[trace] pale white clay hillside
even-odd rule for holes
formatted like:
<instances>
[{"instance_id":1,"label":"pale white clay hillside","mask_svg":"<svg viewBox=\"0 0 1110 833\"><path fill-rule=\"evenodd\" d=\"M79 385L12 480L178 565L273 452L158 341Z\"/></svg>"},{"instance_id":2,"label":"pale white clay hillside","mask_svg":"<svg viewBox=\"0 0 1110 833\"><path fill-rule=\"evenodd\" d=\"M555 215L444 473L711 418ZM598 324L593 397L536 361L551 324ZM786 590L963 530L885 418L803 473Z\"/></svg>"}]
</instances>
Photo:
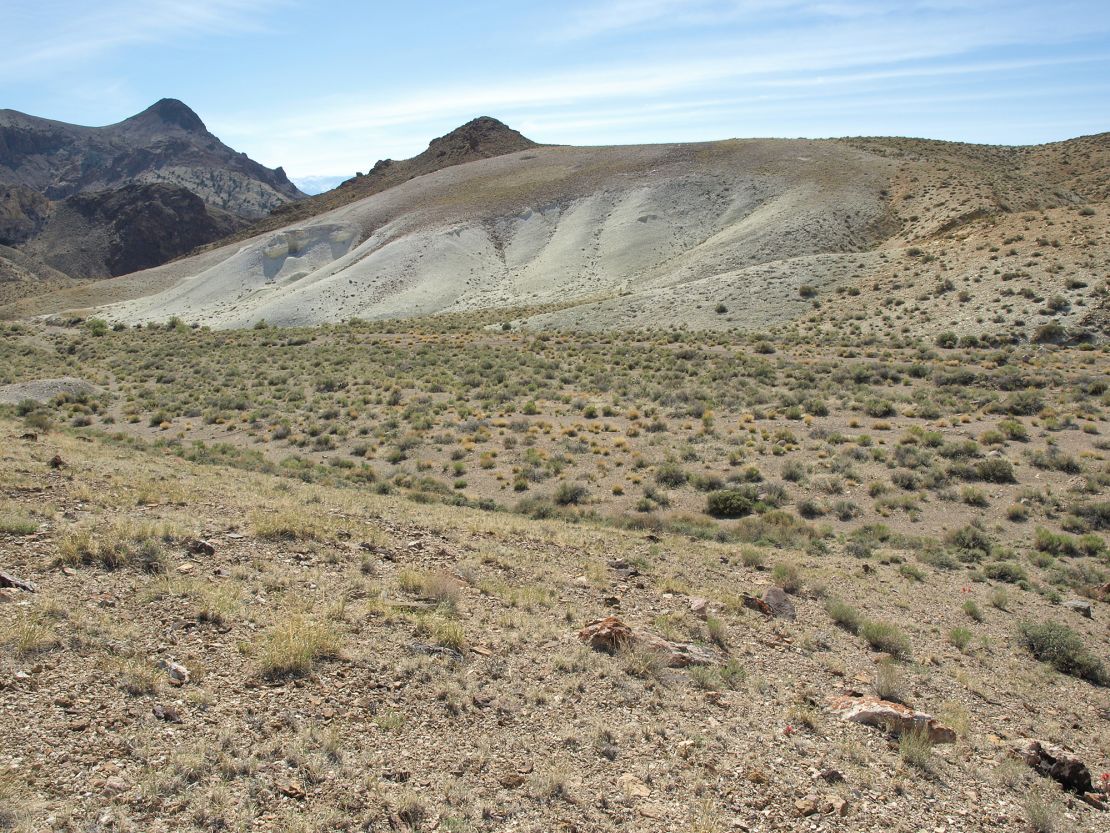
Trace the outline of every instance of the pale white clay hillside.
<instances>
[{"instance_id":1,"label":"pale white clay hillside","mask_svg":"<svg viewBox=\"0 0 1110 833\"><path fill-rule=\"evenodd\" d=\"M1033 285L1038 293L1064 290L1067 276L1097 288L1099 262L1091 254L1089 236L1104 234L1102 217L1077 207L1105 197L1105 136L1034 148L995 148L911 140L743 140L701 144L587 148L536 147L435 171L300 222L99 288L100 302L123 301L101 310L111 320L133 323L174 317L219 328L251 326L259 321L292 325L556 304L564 309L514 323L542 327L617 328L665 325L753 329L802 319L851 319L864 297L897 295L896 279L906 258L916 270L905 283L919 291L951 277L952 266L932 252L940 241L951 241L971 301L986 302L974 277L999 265L994 234L998 225L1024 226L1030 243L1044 233L1068 232L1053 241L1052 257L1017 270L1015 289ZM964 308L947 300L909 318L914 324L979 333L991 324L968 317ZM1084 292L1053 313L1062 324L1079 324L1090 311ZM1035 303L1012 320L993 321L1033 334ZM835 302L826 315L813 313L817 295ZM850 301L837 315L835 300Z\"/></svg>"}]
</instances>

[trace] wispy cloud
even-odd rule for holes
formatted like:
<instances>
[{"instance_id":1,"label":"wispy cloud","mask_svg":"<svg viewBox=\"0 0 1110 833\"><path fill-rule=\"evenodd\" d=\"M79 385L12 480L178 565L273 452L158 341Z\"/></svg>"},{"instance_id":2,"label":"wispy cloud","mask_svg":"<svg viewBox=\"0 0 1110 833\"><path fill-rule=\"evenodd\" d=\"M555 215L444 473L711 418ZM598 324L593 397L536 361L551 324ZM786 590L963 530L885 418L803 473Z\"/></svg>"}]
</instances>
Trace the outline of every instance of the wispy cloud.
<instances>
[{"instance_id":1,"label":"wispy cloud","mask_svg":"<svg viewBox=\"0 0 1110 833\"><path fill-rule=\"evenodd\" d=\"M67 71L74 65L133 45L158 43L201 35L228 35L263 29L264 12L289 4L289 0L191 0L187 3L170 0L112 0L93 4L60 0L45 0L11 15L5 10L5 49L0 58L0 72L12 76Z\"/></svg>"},{"instance_id":2,"label":"wispy cloud","mask_svg":"<svg viewBox=\"0 0 1110 833\"><path fill-rule=\"evenodd\" d=\"M939 10L953 7L956 0L905 0L893 5L875 0L599 0L584 5L573 12L566 26L555 30L554 36L565 38L588 38L627 30L664 28L671 30L678 28L700 28L759 21L771 17L817 20L855 19L895 13L903 15L925 10ZM980 5L995 5L998 0L980 0Z\"/></svg>"},{"instance_id":3,"label":"wispy cloud","mask_svg":"<svg viewBox=\"0 0 1110 833\"><path fill-rule=\"evenodd\" d=\"M1058 54L986 59L979 52L1028 42L1031 32L1020 15L988 27L969 25L967 15L936 15L927 20L868 19L783 30L775 29L719 36L711 43L702 42L700 53L592 64L572 71L538 73L510 80L465 78L455 83L405 88L391 94L343 93L300 102L284 116L260 118L251 113L215 115L208 121L224 139L251 148L299 175L366 168L376 155L408 155L419 151L431 136L477 114L519 118L521 124L560 127L551 134L533 136L542 141L553 135L570 138L595 128L598 136L612 136L599 128L651 124L669 126L678 120L661 114L687 112L693 123L710 109L722 114L731 106L738 124L757 104L763 112L778 112L770 99L784 100L784 91L795 90L811 97L838 96L841 104L856 90L863 94L869 85L908 85L944 77L979 79L1106 60L1097 54ZM1078 23L1069 28L1060 23L1054 31L1036 33L1046 43L1051 36L1066 40L1077 37ZM689 108L682 102L730 102ZM657 7L675 0L636 0ZM783 7L787 0L765 0Z\"/></svg>"}]
</instances>

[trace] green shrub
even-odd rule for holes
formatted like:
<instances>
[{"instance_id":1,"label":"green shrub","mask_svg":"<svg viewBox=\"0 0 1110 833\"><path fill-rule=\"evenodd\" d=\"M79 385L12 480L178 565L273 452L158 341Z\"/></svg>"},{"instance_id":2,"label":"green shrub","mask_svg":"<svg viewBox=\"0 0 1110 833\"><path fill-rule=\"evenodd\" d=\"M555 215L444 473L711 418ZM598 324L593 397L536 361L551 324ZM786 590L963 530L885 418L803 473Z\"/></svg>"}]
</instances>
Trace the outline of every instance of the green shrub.
<instances>
[{"instance_id":1,"label":"green shrub","mask_svg":"<svg viewBox=\"0 0 1110 833\"><path fill-rule=\"evenodd\" d=\"M1011 583L1017 583L1027 581L1027 575L1021 566L1011 561L998 561L986 565L983 569L984 574L991 579Z\"/></svg>"},{"instance_id":2,"label":"green shrub","mask_svg":"<svg viewBox=\"0 0 1110 833\"><path fill-rule=\"evenodd\" d=\"M826 605L826 611L832 619L836 625L854 634L859 632L861 622L861 618L857 610L849 604L837 599L829 599Z\"/></svg>"},{"instance_id":3,"label":"green shrub","mask_svg":"<svg viewBox=\"0 0 1110 833\"><path fill-rule=\"evenodd\" d=\"M574 505L580 504L586 499L588 492L587 487L583 484L574 482L564 481L557 486L553 496L555 503L561 506Z\"/></svg>"},{"instance_id":4,"label":"green shrub","mask_svg":"<svg viewBox=\"0 0 1110 833\"><path fill-rule=\"evenodd\" d=\"M707 497L707 506L706 511L710 516L720 518L740 518L751 514L754 509L754 503L743 491L732 489L711 492Z\"/></svg>"},{"instance_id":5,"label":"green shrub","mask_svg":"<svg viewBox=\"0 0 1110 833\"><path fill-rule=\"evenodd\" d=\"M978 478L986 482L995 483L1017 483L1012 464L1003 458L990 458L976 463L975 468Z\"/></svg>"},{"instance_id":6,"label":"green shrub","mask_svg":"<svg viewBox=\"0 0 1110 833\"><path fill-rule=\"evenodd\" d=\"M951 629L948 634L948 642L964 653L973 636L971 629L962 626L958 626Z\"/></svg>"},{"instance_id":7,"label":"green shrub","mask_svg":"<svg viewBox=\"0 0 1110 833\"><path fill-rule=\"evenodd\" d=\"M772 574L772 579L774 583L788 593L796 593L802 587L802 581L800 572L796 564L788 562L780 562L773 567Z\"/></svg>"},{"instance_id":8,"label":"green shrub","mask_svg":"<svg viewBox=\"0 0 1110 833\"><path fill-rule=\"evenodd\" d=\"M1034 547L1038 551L1057 556L1075 557L1082 553L1078 542L1074 537L1064 534L1054 533L1042 527L1037 527L1035 534Z\"/></svg>"},{"instance_id":9,"label":"green shrub","mask_svg":"<svg viewBox=\"0 0 1110 833\"><path fill-rule=\"evenodd\" d=\"M883 651L898 659L906 659L910 657L912 652L910 641L907 635L893 624L869 620L861 623L859 630L860 634L873 650Z\"/></svg>"},{"instance_id":10,"label":"green shrub","mask_svg":"<svg viewBox=\"0 0 1110 833\"><path fill-rule=\"evenodd\" d=\"M1019 627L1020 638L1036 659L1049 663L1060 672L1103 686L1110 685L1110 677L1099 660L1087 650L1078 634L1066 625L1055 622L1036 623L1024 621Z\"/></svg>"},{"instance_id":11,"label":"green shrub","mask_svg":"<svg viewBox=\"0 0 1110 833\"><path fill-rule=\"evenodd\" d=\"M989 554L991 547L990 538L982 528L973 524L969 524L950 533L946 537L947 542L957 550L961 555L962 560L969 561L977 561Z\"/></svg>"},{"instance_id":12,"label":"green shrub","mask_svg":"<svg viewBox=\"0 0 1110 833\"><path fill-rule=\"evenodd\" d=\"M676 488L685 484L687 480L687 473L676 463L672 461L667 461L659 465L656 470L655 477L656 482L664 486L672 488Z\"/></svg>"}]
</instances>

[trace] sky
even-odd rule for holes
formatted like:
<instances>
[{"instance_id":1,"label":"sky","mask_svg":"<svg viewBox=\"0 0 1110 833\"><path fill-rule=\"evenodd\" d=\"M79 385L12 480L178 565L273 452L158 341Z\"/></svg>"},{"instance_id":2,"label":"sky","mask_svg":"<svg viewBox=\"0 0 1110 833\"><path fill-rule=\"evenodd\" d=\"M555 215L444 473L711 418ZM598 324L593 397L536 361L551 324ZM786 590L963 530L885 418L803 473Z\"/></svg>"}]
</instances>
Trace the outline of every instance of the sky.
<instances>
[{"instance_id":1,"label":"sky","mask_svg":"<svg viewBox=\"0 0 1110 833\"><path fill-rule=\"evenodd\" d=\"M1 0L0 106L87 126L115 123L168 96L188 103L222 141L271 167L280 165L307 190L317 190L385 158L406 158L422 151L430 140L479 115L491 115L542 143L607 144L712 140L736 137L821 137L855 135L901 135L998 144L1031 144L1110 130L1110 0L567 0L543 3L493 0L408 3L288 0Z\"/></svg>"}]
</instances>

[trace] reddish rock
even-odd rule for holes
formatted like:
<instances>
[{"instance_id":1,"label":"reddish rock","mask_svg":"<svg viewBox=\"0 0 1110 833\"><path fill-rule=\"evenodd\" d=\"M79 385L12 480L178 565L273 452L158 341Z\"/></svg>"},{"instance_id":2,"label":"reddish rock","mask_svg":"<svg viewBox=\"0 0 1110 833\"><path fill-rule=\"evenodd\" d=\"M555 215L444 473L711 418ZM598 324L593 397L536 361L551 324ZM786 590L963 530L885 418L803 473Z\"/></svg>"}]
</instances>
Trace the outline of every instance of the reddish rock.
<instances>
[{"instance_id":1,"label":"reddish rock","mask_svg":"<svg viewBox=\"0 0 1110 833\"><path fill-rule=\"evenodd\" d=\"M744 607L758 612L770 618L774 616L774 612L768 604L761 599L744 594L742 601Z\"/></svg>"},{"instance_id":2,"label":"reddish rock","mask_svg":"<svg viewBox=\"0 0 1110 833\"><path fill-rule=\"evenodd\" d=\"M1055 780L1065 788L1081 795L1093 791L1092 779L1088 768L1077 756L1061 747L1042 741L1031 739L1022 739L1014 743L1013 754L1039 773Z\"/></svg>"},{"instance_id":3,"label":"reddish rock","mask_svg":"<svg viewBox=\"0 0 1110 833\"><path fill-rule=\"evenodd\" d=\"M954 743L957 737L954 730L941 724L929 714L916 711L904 705L887 701L871 696L856 697L848 696L834 696L829 699L830 709L844 720L882 728L894 734L900 734L907 731L918 731L925 732L932 743Z\"/></svg>"},{"instance_id":4,"label":"reddish rock","mask_svg":"<svg viewBox=\"0 0 1110 833\"><path fill-rule=\"evenodd\" d=\"M292 781L278 786L279 792L288 797L297 800L302 800L306 798L306 791L298 784Z\"/></svg>"},{"instance_id":5,"label":"reddish rock","mask_svg":"<svg viewBox=\"0 0 1110 833\"><path fill-rule=\"evenodd\" d=\"M63 467L67 465L63 459L61 458L60 454L55 454L53 458L49 462L50 467L54 469L58 469Z\"/></svg>"},{"instance_id":6,"label":"reddish rock","mask_svg":"<svg viewBox=\"0 0 1110 833\"><path fill-rule=\"evenodd\" d=\"M588 623L578 634L578 638L589 645L592 649L612 654L629 644L632 640L633 634L631 629L615 616L610 616L603 619Z\"/></svg>"},{"instance_id":7,"label":"reddish rock","mask_svg":"<svg viewBox=\"0 0 1110 833\"><path fill-rule=\"evenodd\" d=\"M713 652L703 647L687 643L676 643L648 633L635 631L616 617L611 616L587 624L579 633L578 638L595 650L612 654L624 648L632 646L658 652L668 667L681 668L693 665L706 665L715 663L718 659Z\"/></svg>"}]
</instances>

